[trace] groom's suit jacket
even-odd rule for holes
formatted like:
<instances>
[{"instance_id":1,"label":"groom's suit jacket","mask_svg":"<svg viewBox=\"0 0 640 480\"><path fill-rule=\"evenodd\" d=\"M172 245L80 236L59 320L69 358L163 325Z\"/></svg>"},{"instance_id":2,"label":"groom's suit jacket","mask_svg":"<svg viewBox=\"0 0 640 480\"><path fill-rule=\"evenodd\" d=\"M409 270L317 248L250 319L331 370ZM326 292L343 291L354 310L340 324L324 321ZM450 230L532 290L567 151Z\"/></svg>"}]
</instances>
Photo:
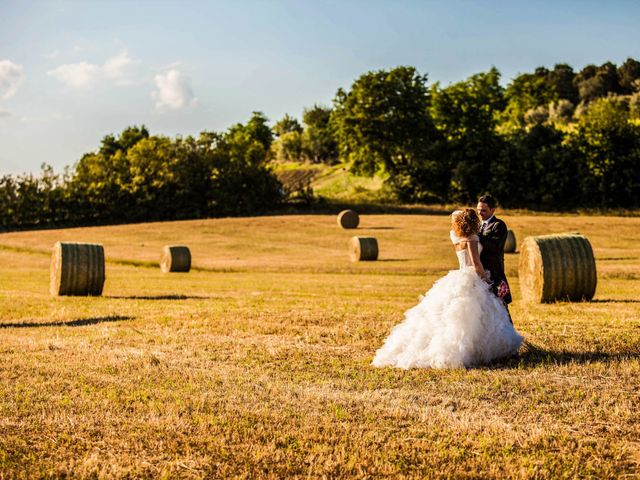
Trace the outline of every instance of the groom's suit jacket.
<instances>
[{"instance_id":1,"label":"groom's suit jacket","mask_svg":"<svg viewBox=\"0 0 640 480\"><path fill-rule=\"evenodd\" d=\"M481 262L485 270L490 270L492 282L492 288L495 294L499 286L503 280L508 284L504 270L504 248L508 231L505 222L493 216L488 223L479 233L480 242L483 248L480 257ZM504 301L508 304L512 302L511 292L504 297Z\"/></svg>"}]
</instances>

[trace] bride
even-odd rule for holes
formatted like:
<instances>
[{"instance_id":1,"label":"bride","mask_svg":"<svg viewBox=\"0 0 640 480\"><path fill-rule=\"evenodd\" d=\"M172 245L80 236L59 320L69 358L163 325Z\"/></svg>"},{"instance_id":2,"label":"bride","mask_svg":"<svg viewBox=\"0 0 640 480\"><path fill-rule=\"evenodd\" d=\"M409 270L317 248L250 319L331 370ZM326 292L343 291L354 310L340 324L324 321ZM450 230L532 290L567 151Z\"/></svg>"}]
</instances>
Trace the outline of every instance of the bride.
<instances>
[{"instance_id":1,"label":"bride","mask_svg":"<svg viewBox=\"0 0 640 480\"><path fill-rule=\"evenodd\" d=\"M490 272L484 270L479 257L482 248L478 237L481 221L475 210L468 208L452 213L452 230L450 234L459 262L459 269L451 271L435 283L418 304L407 311L403 322L394 327L383 345L377 352L372 362L375 367L391 366L405 369L417 367L448 368L467 367L484 364L494 359L517 354L523 339L515 330L502 300L493 294L488 283Z\"/></svg>"}]
</instances>

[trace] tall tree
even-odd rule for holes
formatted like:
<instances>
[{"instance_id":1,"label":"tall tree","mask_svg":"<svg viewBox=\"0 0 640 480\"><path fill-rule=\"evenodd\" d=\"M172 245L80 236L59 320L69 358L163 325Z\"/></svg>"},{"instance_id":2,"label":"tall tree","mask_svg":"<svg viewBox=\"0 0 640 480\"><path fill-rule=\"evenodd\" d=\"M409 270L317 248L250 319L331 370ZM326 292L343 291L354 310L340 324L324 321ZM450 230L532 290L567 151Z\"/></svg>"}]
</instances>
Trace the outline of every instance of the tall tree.
<instances>
[{"instance_id":1,"label":"tall tree","mask_svg":"<svg viewBox=\"0 0 640 480\"><path fill-rule=\"evenodd\" d=\"M298 120L294 117L292 117L285 113L285 116L274 125L272 129L273 133L278 137L280 137L285 134L293 132L302 133L303 129Z\"/></svg>"},{"instance_id":2,"label":"tall tree","mask_svg":"<svg viewBox=\"0 0 640 480\"><path fill-rule=\"evenodd\" d=\"M580 118L571 143L582 156L585 173L581 180L583 191L583 200L585 204L605 207L618 206L636 206L640 205L640 142L640 127L630 122L627 104L617 97L597 99Z\"/></svg>"},{"instance_id":3,"label":"tall tree","mask_svg":"<svg viewBox=\"0 0 640 480\"><path fill-rule=\"evenodd\" d=\"M578 90L574 84L575 73L571 66L563 63L564 64L556 64L553 69L547 73L547 81L549 85L555 92L555 96L557 100L566 100L570 102L574 105L577 105L579 98Z\"/></svg>"},{"instance_id":4,"label":"tall tree","mask_svg":"<svg viewBox=\"0 0 640 480\"><path fill-rule=\"evenodd\" d=\"M305 155L309 160L316 163L320 162L333 163L337 160L337 144L333 127L330 121L332 108L319 105L315 105L312 107L304 110L303 117L304 130L302 134L302 148Z\"/></svg>"},{"instance_id":5,"label":"tall tree","mask_svg":"<svg viewBox=\"0 0 640 480\"><path fill-rule=\"evenodd\" d=\"M388 177L388 181L401 198L412 200L442 198L446 194L447 183L443 176L446 166L441 164L437 151L440 145L440 137L429 114L430 94L426 85L427 77L418 73L414 67L397 67L390 70L382 70L366 73L356 80L348 92L339 88L334 101L335 106L332 120L336 128L340 158L349 163L352 171L372 175L377 172L384 172Z\"/></svg>"},{"instance_id":6,"label":"tall tree","mask_svg":"<svg viewBox=\"0 0 640 480\"><path fill-rule=\"evenodd\" d=\"M518 75L507 87L504 93L504 99L506 103L506 107L503 117L503 122L510 126L517 128L521 127L525 125L525 114L542 106L546 107L551 102L558 99L558 94L553 84L549 82L548 78L551 74L546 68L540 67L532 74L527 73ZM557 74L553 73L554 79Z\"/></svg>"},{"instance_id":7,"label":"tall tree","mask_svg":"<svg viewBox=\"0 0 640 480\"><path fill-rule=\"evenodd\" d=\"M635 92L640 92L640 62L639 62L629 57L618 69L618 74L620 86L623 92L628 94Z\"/></svg>"},{"instance_id":8,"label":"tall tree","mask_svg":"<svg viewBox=\"0 0 640 480\"><path fill-rule=\"evenodd\" d=\"M618 79L618 74L616 66L610 62L606 62L600 66L588 65L576 75L574 81L578 89L581 101L588 103L598 98L604 97L611 93L621 93L621 88Z\"/></svg>"},{"instance_id":9,"label":"tall tree","mask_svg":"<svg viewBox=\"0 0 640 480\"><path fill-rule=\"evenodd\" d=\"M449 183L448 200L469 202L485 191L491 178L491 167L493 159L498 155L502 147L502 142L496 131L497 115L504 105L503 90L499 83L500 74L496 68L492 68L489 72L474 75L464 81L442 88L437 85L433 87L432 106L431 111L437 128L447 140L446 162L451 173Z\"/></svg>"}]
</instances>

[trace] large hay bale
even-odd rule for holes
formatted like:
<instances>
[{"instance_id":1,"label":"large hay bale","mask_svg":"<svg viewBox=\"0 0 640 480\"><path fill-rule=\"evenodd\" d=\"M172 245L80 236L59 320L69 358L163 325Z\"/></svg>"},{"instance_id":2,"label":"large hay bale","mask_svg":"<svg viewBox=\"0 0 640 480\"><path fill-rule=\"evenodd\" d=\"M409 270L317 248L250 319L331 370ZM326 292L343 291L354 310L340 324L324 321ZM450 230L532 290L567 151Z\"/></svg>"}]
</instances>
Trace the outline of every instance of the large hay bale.
<instances>
[{"instance_id":1,"label":"large hay bale","mask_svg":"<svg viewBox=\"0 0 640 480\"><path fill-rule=\"evenodd\" d=\"M189 248L187 246L177 245L164 245L160 262L161 271L165 273L172 272L189 272L191 265L191 256Z\"/></svg>"},{"instance_id":2,"label":"large hay bale","mask_svg":"<svg viewBox=\"0 0 640 480\"><path fill-rule=\"evenodd\" d=\"M504 248L504 253L515 253L516 251L516 239L515 234L512 230L508 230L507 237Z\"/></svg>"},{"instance_id":3,"label":"large hay bale","mask_svg":"<svg viewBox=\"0 0 640 480\"><path fill-rule=\"evenodd\" d=\"M568 300L572 301L591 300L595 293L597 280L595 260L592 248L587 238L582 235L572 233L527 237L522 244L519 262L519 276L522 295L526 301L539 302L550 302L556 300Z\"/></svg>"},{"instance_id":4,"label":"large hay bale","mask_svg":"<svg viewBox=\"0 0 640 480\"><path fill-rule=\"evenodd\" d=\"M359 223L359 217L358 213L352 210L345 210L340 212L337 218L338 225L345 229L354 229L358 227Z\"/></svg>"},{"instance_id":5,"label":"large hay bale","mask_svg":"<svg viewBox=\"0 0 640 480\"><path fill-rule=\"evenodd\" d=\"M353 236L349 242L349 252L351 261L375 261L378 257L378 244L376 238L372 237L363 237Z\"/></svg>"},{"instance_id":6,"label":"large hay bale","mask_svg":"<svg viewBox=\"0 0 640 480\"><path fill-rule=\"evenodd\" d=\"M98 296L102 294L105 278L105 260L103 246L98 244L63 242L56 242L53 248L50 269L50 294L55 295L84 296L89 295Z\"/></svg>"}]
</instances>

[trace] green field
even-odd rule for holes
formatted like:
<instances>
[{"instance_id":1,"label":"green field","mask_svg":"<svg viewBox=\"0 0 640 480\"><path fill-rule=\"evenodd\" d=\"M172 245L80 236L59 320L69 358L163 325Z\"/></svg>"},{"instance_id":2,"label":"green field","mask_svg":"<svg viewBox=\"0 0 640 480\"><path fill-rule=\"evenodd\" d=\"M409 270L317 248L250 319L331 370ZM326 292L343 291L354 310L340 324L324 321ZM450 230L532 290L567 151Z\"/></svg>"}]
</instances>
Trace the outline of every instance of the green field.
<instances>
[{"instance_id":1,"label":"green field","mask_svg":"<svg viewBox=\"0 0 640 480\"><path fill-rule=\"evenodd\" d=\"M68 477L79 478L248 478L321 477L618 478L640 477L640 246L637 242L640 218L593 216L528 216L502 215L521 241L526 235L579 231L590 239L597 259L598 287L593 303L524 304L519 297L516 254L505 256L515 298L511 311L515 325L528 341L518 358L482 368L450 371L375 369L368 364L391 328L439 276L458 265L448 238L449 220L445 215L365 215L356 234L377 236L380 247L380 261L356 264L349 262L346 242L354 232L340 230L333 215L254 217L0 234L0 478ZM50 249L57 239L103 243L107 258L107 279L102 297L51 297L48 292ZM157 265L163 244L189 244L195 266L189 274L162 274Z\"/></svg>"}]
</instances>

